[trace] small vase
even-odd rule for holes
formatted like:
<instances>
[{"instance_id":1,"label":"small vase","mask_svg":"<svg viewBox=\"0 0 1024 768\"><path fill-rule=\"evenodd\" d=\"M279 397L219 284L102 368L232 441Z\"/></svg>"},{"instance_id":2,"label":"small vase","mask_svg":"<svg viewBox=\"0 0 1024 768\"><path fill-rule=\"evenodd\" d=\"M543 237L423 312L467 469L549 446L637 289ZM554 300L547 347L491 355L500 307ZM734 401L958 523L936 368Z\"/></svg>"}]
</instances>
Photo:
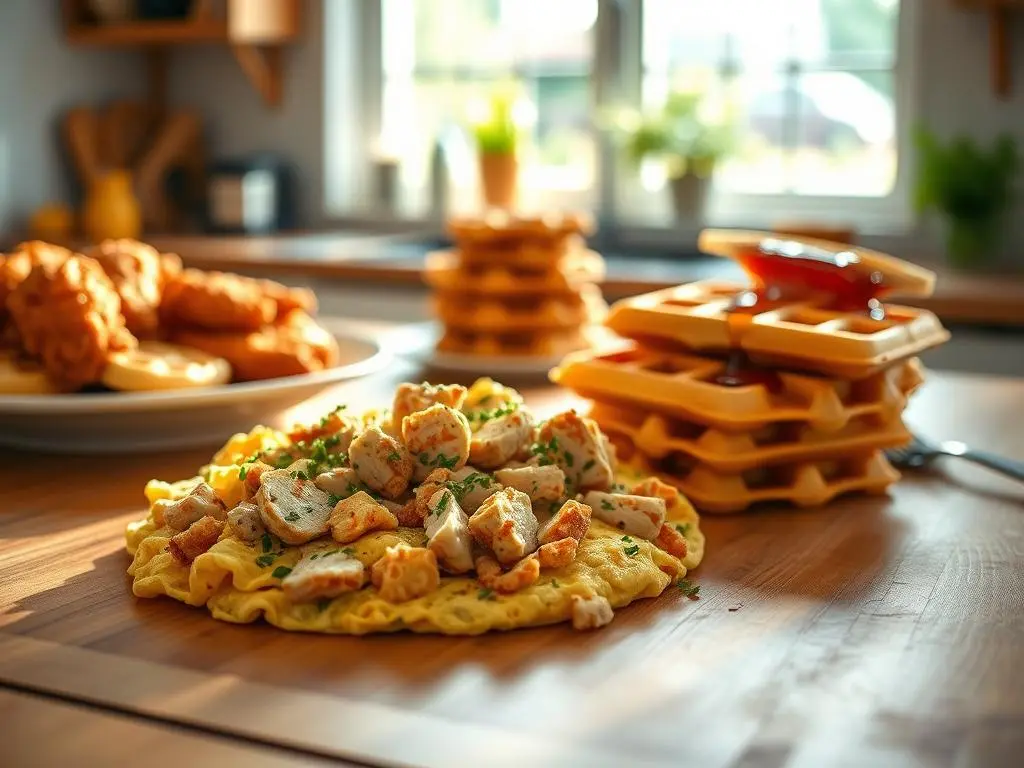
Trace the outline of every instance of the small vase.
<instances>
[{"instance_id":1,"label":"small vase","mask_svg":"<svg viewBox=\"0 0 1024 768\"><path fill-rule=\"evenodd\" d=\"M963 269L973 269L991 261L995 258L999 243L999 227L995 221L988 219L973 220L969 219L951 219L947 222L946 245L947 256L952 267Z\"/></svg>"},{"instance_id":2,"label":"small vase","mask_svg":"<svg viewBox=\"0 0 1024 768\"><path fill-rule=\"evenodd\" d=\"M485 152L479 154L481 185L485 203L490 207L496 207L510 209L515 206L517 193L518 171L518 163L515 154L509 153L491 153Z\"/></svg>"},{"instance_id":3,"label":"small vase","mask_svg":"<svg viewBox=\"0 0 1024 768\"><path fill-rule=\"evenodd\" d=\"M82 227L85 235L93 242L97 243L105 239L137 238L141 235L142 221L140 207L132 188L132 177L128 171L114 170L98 175L88 188L82 214Z\"/></svg>"},{"instance_id":4,"label":"small vase","mask_svg":"<svg viewBox=\"0 0 1024 768\"><path fill-rule=\"evenodd\" d=\"M708 190L710 183L709 179L691 173L669 179L674 212L677 220L682 221L701 221L704 217Z\"/></svg>"}]
</instances>

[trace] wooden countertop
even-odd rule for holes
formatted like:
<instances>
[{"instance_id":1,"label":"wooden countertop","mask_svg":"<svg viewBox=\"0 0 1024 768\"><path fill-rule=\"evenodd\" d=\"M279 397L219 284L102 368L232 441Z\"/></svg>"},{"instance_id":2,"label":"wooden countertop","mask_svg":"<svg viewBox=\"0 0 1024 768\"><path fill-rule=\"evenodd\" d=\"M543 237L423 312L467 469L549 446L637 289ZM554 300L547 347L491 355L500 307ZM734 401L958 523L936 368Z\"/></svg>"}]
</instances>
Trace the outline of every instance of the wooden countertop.
<instances>
[{"instance_id":1,"label":"wooden countertop","mask_svg":"<svg viewBox=\"0 0 1024 768\"><path fill-rule=\"evenodd\" d=\"M702 585L699 600L675 592L619 610L613 623L599 632L579 635L563 625L466 639L402 634L359 638L289 634L262 624L235 627L171 600L135 600L125 574L124 523L141 515L142 486L149 477L184 478L210 455L206 450L105 459L84 456L55 459L0 451L0 711L5 717L4 755L31 755L37 764L65 763L72 748L56 737L68 733L88 764L119 764L133 753L161 761L194 739L214 759L292 760L341 759L360 765L674 766L883 765L1017 765L1024 731L1024 487L951 459L934 472L906 477L887 498L848 498L817 510L776 509L741 515L701 518L708 542L705 563L690 576ZM911 426L935 438L956 438L1022 459L1022 380L932 374L907 413ZM345 399L354 407L385 402L395 382L431 375L403 360L384 373L323 396L324 403ZM571 396L548 385L523 387L542 415L573 403Z\"/></svg>"},{"instance_id":2,"label":"wooden countertop","mask_svg":"<svg viewBox=\"0 0 1024 768\"><path fill-rule=\"evenodd\" d=\"M422 248L418 253L410 236L395 236L328 234L308 234L267 237L153 237L150 241L163 250L178 252L187 263L200 268L354 281L367 281L399 285L420 285L423 277ZM939 266L936 293L927 299L909 299L904 302L936 312L944 321L1015 326L1024 326L1024 273L1012 274L961 273ZM735 265L726 260L709 258L698 261L639 257L612 261L602 287L609 298L615 299L709 277L732 279L741 275ZM396 253L396 244L405 247Z\"/></svg>"}]
</instances>

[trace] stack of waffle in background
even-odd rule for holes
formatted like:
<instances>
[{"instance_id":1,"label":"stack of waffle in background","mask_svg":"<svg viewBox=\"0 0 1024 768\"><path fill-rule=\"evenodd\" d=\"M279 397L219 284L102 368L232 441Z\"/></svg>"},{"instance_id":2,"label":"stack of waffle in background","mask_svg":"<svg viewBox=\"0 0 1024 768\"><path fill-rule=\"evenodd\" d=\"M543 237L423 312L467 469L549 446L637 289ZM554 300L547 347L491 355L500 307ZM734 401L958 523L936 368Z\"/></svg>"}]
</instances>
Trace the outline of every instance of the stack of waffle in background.
<instances>
[{"instance_id":1,"label":"stack of waffle in background","mask_svg":"<svg viewBox=\"0 0 1024 768\"><path fill-rule=\"evenodd\" d=\"M425 278L434 291L433 308L444 329L436 350L447 354L512 357L555 358L588 346L586 325L601 321L607 309L597 284L604 276L603 257L586 247L583 237L591 232L589 221L584 216L568 215L529 219L511 217L499 212L480 219L454 219L448 224L455 248L429 254Z\"/></svg>"},{"instance_id":2,"label":"stack of waffle in background","mask_svg":"<svg viewBox=\"0 0 1024 768\"><path fill-rule=\"evenodd\" d=\"M624 300L614 305L604 323L622 339L606 350L571 354L551 373L554 381L593 401L590 414L614 440L620 459L658 474L681 489L701 511L734 512L764 501L816 506L850 491L882 492L900 476L885 459L884 451L910 441L901 417L910 394L923 382L922 371L916 355L949 339L936 315L921 309L865 301L862 309L847 308L834 293L809 291L788 278L777 286L755 277L755 287L710 281L688 284ZM859 255L854 265L870 280L909 296L929 295L935 280L929 272L882 255L829 243L815 243L828 251ZM759 233L711 233L711 252L733 256L735 242L774 242Z\"/></svg>"}]
</instances>

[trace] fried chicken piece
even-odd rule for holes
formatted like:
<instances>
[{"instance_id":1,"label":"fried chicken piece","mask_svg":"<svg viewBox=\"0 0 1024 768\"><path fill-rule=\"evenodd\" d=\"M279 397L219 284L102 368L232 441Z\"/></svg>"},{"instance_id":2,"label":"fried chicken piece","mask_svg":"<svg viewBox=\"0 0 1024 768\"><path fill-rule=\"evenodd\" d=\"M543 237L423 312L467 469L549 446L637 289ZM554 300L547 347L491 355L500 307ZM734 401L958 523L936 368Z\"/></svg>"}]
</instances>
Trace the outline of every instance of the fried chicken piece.
<instances>
[{"instance_id":1,"label":"fried chicken piece","mask_svg":"<svg viewBox=\"0 0 1024 768\"><path fill-rule=\"evenodd\" d=\"M21 243L10 254L0 255L0 322L7 314L7 300L10 295L28 276L34 267L43 264L56 268L72 254L68 249L36 240Z\"/></svg>"},{"instance_id":2,"label":"fried chicken piece","mask_svg":"<svg viewBox=\"0 0 1024 768\"><path fill-rule=\"evenodd\" d=\"M7 305L26 350L40 359L49 376L62 388L72 390L101 379L110 353L134 348L137 342L125 326L118 294L99 263L87 257L74 254L58 265L51 262L38 264L8 298Z\"/></svg>"},{"instance_id":3,"label":"fried chicken piece","mask_svg":"<svg viewBox=\"0 0 1024 768\"><path fill-rule=\"evenodd\" d=\"M225 526L225 522L211 517L203 517L190 525L185 531L181 532L170 538L168 548L171 554L178 563L186 566L190 565L195 558L209 550L218 540Z\"/></svg>"},{"instance_id":4,"label":"fried chicken piece","mask_svg":"<svg viewBox=\"0 0 1024 768\"><path fill-rule=\"evenodd\" d=\"M155 335L159 324L159 308L164 289L165 278L163 261L158 251L150 245L131 239L108 239L91 249L85 254L97 260L111 279L121 299L121 305L127 327L137 337L151 337Z\"/></svg>"},{"instance_id":5,"label":"fried chicken piece","mask_svg":"<svg viewBox=\"0 0 1024 768\"><path fill-rule=\"evenodd\" d=\"M205 272L194 269L187 269L171 277L166 287L160 309L161 318L171 327L199 328L219 332L239 332L256 331L275 320L277 313L276 303L264 293L257 280L233 274L218 272Z\"/></svg>"},{"instance_id":6,"label":"fried chicken piece","mask_svg":"<svg viewBox=\"0 0 1024 768\"><path fill-rule=\"evenodd\" d=\"M315 314L318 308L318 304L315 294L309 288L302 288L290 287L271 280L262 279L257 281L264 294L275 302L278 317L283 316L295 310L301 310L310 314Z\"/></svg>"},{"instance_id":7,"label":"fried chicken piece","mask_svg":"<svg viewBox=\"0 0 1024 768\"><path fill-rule=\"evenodd\" d=\"M174 341L185 346L189 346L228 360L237 381L253 381L319 371L336 365L340 355L336 342L329 332L319 326L306 314L296 310L284 318L285 322L268 326L257 332L236 334L228 333L209 333L193 330L181 330L171 335Z\"/></svg>"}]
</instances>

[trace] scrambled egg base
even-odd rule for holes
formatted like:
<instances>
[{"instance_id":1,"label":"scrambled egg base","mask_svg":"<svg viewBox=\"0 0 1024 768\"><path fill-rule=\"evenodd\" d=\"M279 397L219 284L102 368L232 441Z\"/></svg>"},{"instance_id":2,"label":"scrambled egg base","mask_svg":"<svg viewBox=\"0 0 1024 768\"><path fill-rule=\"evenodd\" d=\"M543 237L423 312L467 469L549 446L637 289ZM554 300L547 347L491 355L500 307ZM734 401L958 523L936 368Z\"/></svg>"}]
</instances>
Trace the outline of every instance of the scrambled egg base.
<instances>
[{"instance_id":1,"label":"scrambled egg base","mask_svg":"<svg viewBox=\"0 0 1024 768\"><path fill-rule=\"evenodd\" d=\"M151 509L146 518L128 525L126 537L128 553L134 558L128 572L133 578L132 590L137 597L151 598L164 595L193 606L206 606L214 618L235 623L250 623L261 618L285 630L353 634L406 630L466 635L562 622L571 619L573 595L605 597L614 609L638 599L656 597L700 563L705 545L695 510L680 496L668 509L668 520L676 524L687 540L687 556L681 561L644 539L635 538L624 544L622 532L594 518L573 562L566 567L544 571L536 583L512 594L499 594L483 588L474 577L442 576L440 588L422 597L396 604L381 599L372 585L328 600L293 604L284 594L274 570L293 567L302 555L300 546L288 546L268 535L250 545L226 531L216 543L187 566L179 563L168 550L168 541L175 531L154 522L153 504L161 499L173 500L185 496L200 477L173 483L150 481L145 491ZM239 476L242 463L252 453L289 443L285 435L259 426L250 433L233 436L201 474L229 507L243 498L243 487ZM400 527L397 531L374 531L348 545L367 568L381 557L387 548L403 541L412 546L424 546L424 530Z\"/></svg>"}]
</instances>

